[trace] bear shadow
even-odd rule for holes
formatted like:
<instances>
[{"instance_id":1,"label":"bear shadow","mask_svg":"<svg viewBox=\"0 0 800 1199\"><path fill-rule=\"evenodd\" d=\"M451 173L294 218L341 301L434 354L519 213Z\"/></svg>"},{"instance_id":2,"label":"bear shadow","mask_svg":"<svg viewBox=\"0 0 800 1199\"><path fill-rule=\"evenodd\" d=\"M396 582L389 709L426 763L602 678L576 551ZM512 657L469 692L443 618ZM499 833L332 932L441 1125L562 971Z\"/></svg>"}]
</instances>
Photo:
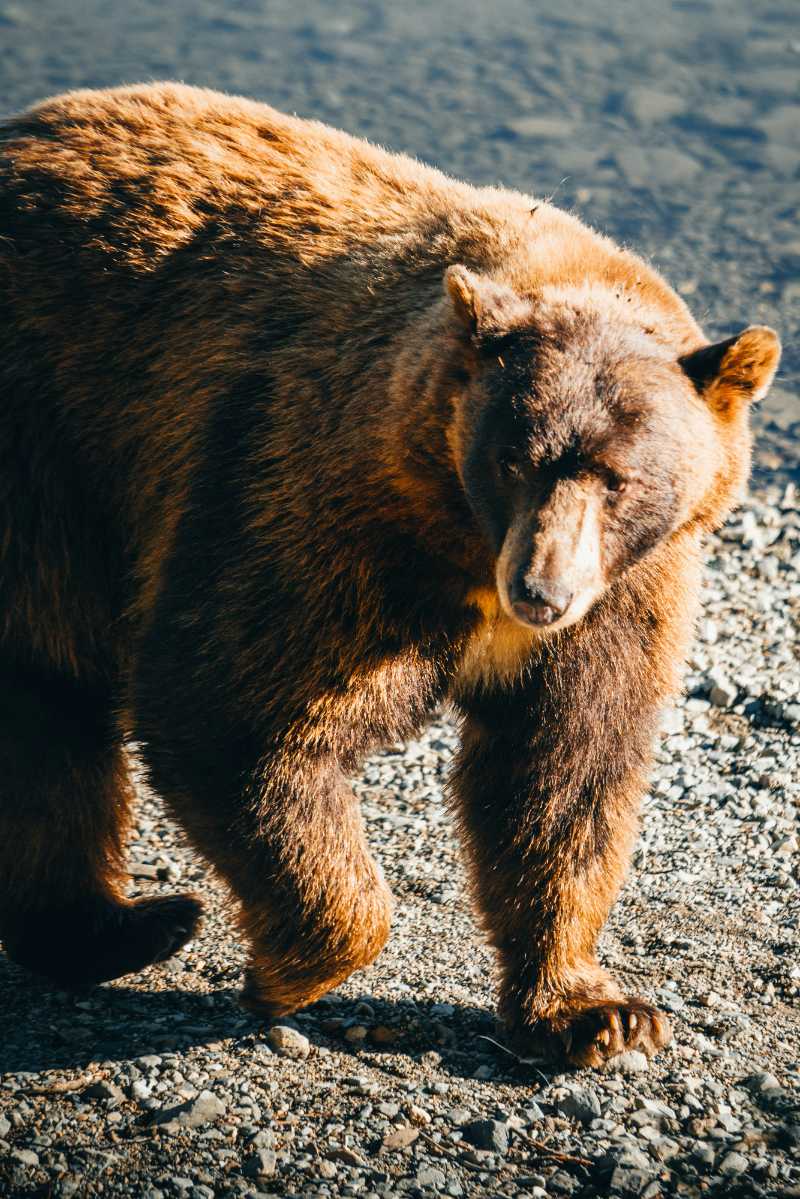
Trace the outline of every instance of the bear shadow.
<instances>
[{"instance_id":1,"label":"bear shadow","mask_svg":"<svg viewBox=\"0 0 800 1199\"><path fill-rule=\"evenodd\" d=\"M82 992L63 992L23 971L0 953L0 1075L19 1075L107 1066L149 1054L178 1054L192 1048L230 1040L229 1052L242 1053L264 1041L270 1024L245 1011L238 1003L238 989L230 986L204 993L172 987L166 974L158 990L140 990L117 981ZM530 1064L503 1046L493 1013L481 1008L410 999L397 1002L369 996L346 998L333 993L287 1021L302 1031L313 1046L326 1048L352 1059L354 1072L366 1064L401 1078L411 1074L411 1061L426 1061L440 1077L491 1079L500 1082L547 1080L540 1066ZM347 1030L368 1028L364 1040L349 1040ZM372 1035L375 1029L389 1030L391 1040L377 1042Z\"/></svg>"}]
</instances>

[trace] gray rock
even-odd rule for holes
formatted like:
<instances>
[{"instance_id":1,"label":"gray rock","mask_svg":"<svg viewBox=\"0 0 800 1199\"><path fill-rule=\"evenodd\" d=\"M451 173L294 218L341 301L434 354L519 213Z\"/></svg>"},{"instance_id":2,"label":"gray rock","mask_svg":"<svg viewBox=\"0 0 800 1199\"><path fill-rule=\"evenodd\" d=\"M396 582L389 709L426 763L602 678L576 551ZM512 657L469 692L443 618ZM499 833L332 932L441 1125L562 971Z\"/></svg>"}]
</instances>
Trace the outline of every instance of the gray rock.
<instances>
[{"instance_id":1,"label":"gray rock","mask_svg":"<svg viewBox=\"0 0 800 1199\"><path fill-rule=\"evenodd\" d=\"M436 1191L443 1191L447 1182L446 1174L440 1169L436 1167L428 1165L421 1165L418 1170L416 1176L416 1182L418 1186Z\"/></svg>"},{"instance_id":2,"label":"gray rock","mask_svg":"<svg viewBox=\"0 0 800 1199\"><path fill-rule=\"evenodd\" d=\"M777 1078L769 1072L761 1072L749 1076L743 1079L741 1085L749 1091L753 1096L769 1098L776 1097L783 1093L783 1088Z\"/></svg>"},{"instance_id":3,"label":"gray rock","mask_svg":"<svg viewBox=\"0 0 800 1199\"><path fill-rule=\"evenodd\" d=\"M738 1152L730 1152L721 1160L717 1167L717 1172L726 1177L732 1177L744 1173L747 1169L749 1164L748 1159Z\"/></svg>"},{"instance_id":4,"label":"gray rock","mask_svg":"<svg viewBox=\"0 0 800 1199\"><path fill-rule=\"evenodd\" d=\"M477 1148L504 1154L508 1151L509 1143L509 1133L508 1126L500 1121L487 1119L473 1121L463 1126L461 1131L464 1139Z\"/></svg>"},{"instance_id":5,"label":"gray rock","mask_svg":"<svg viewBox=\"0 0 800 1199\"><path fill-rule=\"evenodd\" d=\"M637 124L645 126L666 121L686 111L686 98L677 94L645 86L634 86L627 91L624 102L625 108Z\"/></svg>"},{"instance_id":6,"label":"gray rock","mask_svg":"<svg viewBox=\"0 0 800 1199\"><path fill-rule=\"evenodd\" d=\"M702 1167L706 1167L710 1169L713 1165L716 1158L716 1154L714 1148L709 1143L699 1142L693 1148L691 1152L692 1159Z\"/></svg>"},{"instance_id":7,"label":"gray rock","mask_svg":"<svg viewBox=\"0 0 800 1199\"><path fill-rule=\"evenodd\" d=\"M274 1148L275 1142L275 1135L273 1131L269 1129L260 1129L249 1138L248 1143L248 1147L253 1150L268 1149Z\"/></svg>"},{"instance_id":8,"label":"gray rock","mask_svg":"<svg viewBox=\"0 0 800 1199\"><path fill-rule=\"evenodd\" d=\"M610 1176L608 1185L611 1193L627 1197L640 1196L652 1178L652 1171L622 1166L616 1166Z\"/></svg>"},{"instance_id":9,"label":"gray rock","mask_svg":"<svg viewBox=\"0 0 800 1199\"><path fill-rule=\"evenodd\" d=\"M40 1163L39 1155L35 1152L31 1150L23 1148L13 1148L9 1156L11 1160L25 1166L32 1167L37 1167Z\"/></svg>"},{"instance_id":10,"label":"gray rock","mask_svg":"<svg viewBox=\"0 0 800 1199\"><path fill-rule=\"evenodd\" d=\"M83 1099L104 1099L119 1102L123 1101L125 1097L123 1090L115 1084L108 1081L103 1080L95 1083L88 1087L82 1094Z\"/></svg>"},{"instance_id":11,"label":"gray rock","mask_svg":"<svg viewBox=\"0 0 800 1199\"><path fill-rule=\"evenodd\" d=\"M736 686L729 681L722 673L716 673L711 678L711 686L709 692L709 700L716 708L730 708L735 702L738 694Z\"/></svg>"},{"instance_id":12,"label":"gray rock","mask_svg":"<svg viewBox=\"0 0 800 1199\"><path fill-rule=\"evenodd\" d=\"M667 987L662 987L657 989L656 993L659 1006L670 1012L677 1013L681 1011L685 1006L685 1000L673 990Z\"/></svg>"},{"instance_id":13,"label":"gray rock","mask_svg":"<svg viewBox=\"0 0 800 1199\"><path fill-rule=\"evenodd\" d=\"M570 1196L581 1189L581 1184L577 1178L563 1170L558 1170L549 1179L547 1185L547 1192L550 1194Z\"/></svg>"},{"instance_id":14,"label":"gray rock","mask_svg":"<svg viewBox=\"0 0 800 1199\"><path fill-rule=\"evenodd\" d=\"M678 1142L669 1137L663 1136L659 1136L650 1142L650 1151L656 1159L663 1162L667 1162L678 1156L681 1150Z\"/></svg>"},{"instance_id":15,"label":"gray rock","mask_svg":"<svg viewBox=\"0 0 800 1199\"><path fill-rule=\"evenodd\" d=\"M644 1098L630 1117L631 1122L639 1127L649 1126L661 1128L675 1119L675 1112L670 1106L660 1101Z\"/></svg>"},{"instance_id":16,"label":"gray rock","mask_svg":"<svg viewBox=\"0 0 800 1199\"><path fill-rule=\"evenodd\" d=\"M645 1073L649 1070L649 1060L645 1054L637 1050L629 1050L611 1059L608 1066L609 1071L617 1072L627 1076Z\"/></svg>"},{"instance_id":17,"label":"gray rock","mask_svg":"<svg viewBox=\"0 0 800 1199\"><path fill-rule=\"evenodd\" d=\"M270 1046L275 1053L282 1057L300 1060L306 1059L310 1051L310 1040L297 1030L289 1026L283 1025L275 1025L268 1032L267 1039Z\"/></svg>"},{"instance_id":18,"label":"gray rock","mask_svg":"<svg viewBox=\"0 0 800 1199\"><path fill-rule=\"evenodd\" d=\"M277 1160L276 1153L270 1149L259 1149L246 1158L242 1166L242 1173L247 1177L251 1178L268 1177L275 1173L277 1166Z\"/></svg>"},{"instance_id":19,"label":"gray rock","mask_svg":"<svg viewBox=\"0 0 800 1199\"><path fill-rule=\"evenodd\" d=\"M780 1141L786 1148L795 1149L800 1148L800 1123L787 1124L782 1127L779 1132L779 1137Z\"/></svg>"},{"instance_id":20,"label":"gray rock","mask_svg":"<svg viewBox=\"0 0 800 1199\"><path fill-rule=\"evenodd\" d=\"M208 1090L204 1090L196 1097L184 1103L154 1114L154 1123L169 1132L176 1132L182 1129L191 1129L201 1127L212 1122L225 1114L227 1109L227 1104Z\"/></svg>"},{"instance_id":21,"label":"gray rock","mask_svg":"<svg viewBox=\"0 0 800 1199\"><path fill-rule=\"evenodd\" d=\"M390 1152L405 1149L416 1141L420 1134L418 1129L410 1125L401 1125L390 1132L384 1137L381 1146L382 1150Z\"/></svg>"},{"instance_id":22,"label":"gray rock","mask_svg":"<svg viewBox=\"0 0 800 1199\"><path fill-rule=\"evenodd\" d=\"M702 168L700 163L690 155L681 150L669 147L655 147L647 150L632 144L616 150L614 156L618 167L630 185L652 191L667 183L671 185L690 183L698 177Z\"/></svg>"},{"instance_id":23,"label":"gray rock","mask_svg":"<svg viewBox=\"0 0 800 1199\"><path fill-rule=\"evenodd\" d=\"M522 116L514 118L505 124L504 129L510 132L516 137L534 140L565 140L572 137L574 129L573 122L561 117L550 115L540 116Z\"/></svg>"},{"instance_id":24,"label":"gray rock","mask_svg":"<svg viewBox=\"0 0 800 1199\"><path fill-rule=\"evenodd\" d=\"M605 1160L606 1167L617 1166L627 1169L645 1171L652 1170L652 1163L644 1152L631 1144L626 1144L612 1151Z\"/></svg>"},{"instance_id":25,"label":"gray rock","mask_svg":"<svg viewBox=\"0 0 800 1199\"><path fill-rule=\"evenodd\" d=\"M576 1088L571 1090L563 1097L556 1101L556 1108L561 1115L576 1119L585 1125L602 1115L601 1106L596 1092L588 1088Z\"/></svg>"}]
</instances>

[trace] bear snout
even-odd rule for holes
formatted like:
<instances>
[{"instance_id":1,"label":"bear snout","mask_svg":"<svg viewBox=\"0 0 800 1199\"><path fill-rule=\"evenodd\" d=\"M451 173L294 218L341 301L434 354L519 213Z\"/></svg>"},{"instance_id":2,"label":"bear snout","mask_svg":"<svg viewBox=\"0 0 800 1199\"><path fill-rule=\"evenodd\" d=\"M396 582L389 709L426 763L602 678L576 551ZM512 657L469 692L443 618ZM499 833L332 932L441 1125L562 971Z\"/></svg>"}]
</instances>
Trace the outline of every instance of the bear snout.
<instances>
[{"instance_id":1,"label":"bear snout","mask_svg":"<svg viewBox=\"0 0 800 1199\"><path fill-rule=\"evenodd\" d=\"M536 627L551 625L566 615L574 596L574 590L566 584L533 576L529 573L522 573L514 582L510 590L511 605L513 614L520 622Z\"/></svg>"}]
</instances>

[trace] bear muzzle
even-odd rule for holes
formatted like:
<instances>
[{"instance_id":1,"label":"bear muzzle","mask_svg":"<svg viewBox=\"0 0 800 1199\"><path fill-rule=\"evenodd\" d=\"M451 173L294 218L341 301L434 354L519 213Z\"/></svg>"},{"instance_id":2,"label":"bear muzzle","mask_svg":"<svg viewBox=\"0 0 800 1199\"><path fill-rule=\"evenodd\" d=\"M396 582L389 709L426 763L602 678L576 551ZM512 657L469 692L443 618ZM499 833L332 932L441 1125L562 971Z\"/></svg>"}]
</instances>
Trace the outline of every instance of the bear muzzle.
<instances>
[{"instance_id":1,"label":"bear muzzle","mask_svg":"<svg viewBox=\"0 0 800 1199\"><path fill-rule=\"evenodd\" d=\"M540 579L527 572L522 578L515 581L510 590L511 609L514 615L521 623L537 627L549 626L566 616L575 594L569 587L559 583Z\"/></svg>"},{"instance_id":2,"label":"bear muzzle","mask_svg":"<svg viewBox=\"0 0 800 1199\"><path fill-rule=\"evenodd\" d=\"M579 621L605 589L606 583L601 554L601 507L595 492L573 484L559 489L559 494L537 511L519 514L510 524L496 566L496 584L502 609L516 622L543 632L555 632Z\"/></svg>"}]
</instances>

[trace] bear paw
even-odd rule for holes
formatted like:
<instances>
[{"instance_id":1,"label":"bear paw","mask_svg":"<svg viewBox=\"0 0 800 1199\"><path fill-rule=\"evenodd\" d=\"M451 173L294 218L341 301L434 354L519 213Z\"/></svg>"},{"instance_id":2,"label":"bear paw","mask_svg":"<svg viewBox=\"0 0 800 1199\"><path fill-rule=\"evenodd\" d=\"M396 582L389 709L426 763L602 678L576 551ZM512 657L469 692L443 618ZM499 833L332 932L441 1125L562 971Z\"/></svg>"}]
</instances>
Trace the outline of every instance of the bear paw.
<instances>
[{"instance_id":1,"label":"bear paw","mask_svg":"<svg viewBox=\"0 0 800 1199\"><path fill-rule=\"evenodd\" d=\"M65 989L84 988L128 974L135 973L154 963L163 962L179 950L196 932L202 913L202 905L195 896L187 894L117 903L102 900L54 909L47 909L18 916L11 926L2 928L4 947L10 959Z\"/></svg>"},{"instance_id":2,"label":"bear paw","mask_svg":"<svg viewBox=\"0 0 800 1199\"><path fill-rule=\"evenodd\" d=\"M556 1019L542 1022L535 1032L543 1032L551 1048L555 1049L572 1065L578 1067L600 1067L619 1054L635 1049L649 1057L670 1043L672 1036L670 1025L665 1015L652 1005L638 998L612 1000L571 1013L565 1012Z\"/></svg>"}]
</instances>

